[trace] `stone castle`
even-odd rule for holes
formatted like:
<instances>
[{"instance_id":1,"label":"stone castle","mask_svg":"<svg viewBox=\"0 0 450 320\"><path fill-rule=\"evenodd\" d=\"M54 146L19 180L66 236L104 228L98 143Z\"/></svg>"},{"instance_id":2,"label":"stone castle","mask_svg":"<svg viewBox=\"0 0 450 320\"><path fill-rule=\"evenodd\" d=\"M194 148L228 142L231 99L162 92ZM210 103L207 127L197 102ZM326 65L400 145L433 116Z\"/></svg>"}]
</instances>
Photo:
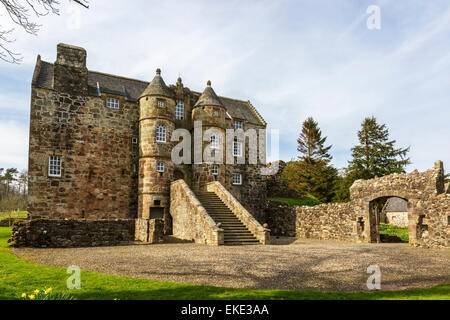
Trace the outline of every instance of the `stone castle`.
<instances>
[{"instance_id":1,"label":"stone castle","mask_svg":"<svg viewBox=\"0 0 450 320\"><path fill-rule=\"evenodd\" d=\"M233 242L258 241L258 231L264 239L268 233L259 223L264 213L266 194L265 177L258 171L266 164L237 164L239 158L248 159L248 147L245 141L231 141L236 164L225 164L225 151L222 163L198 162L175 164L171 158L172 149L179 143L172 135L175 129L184 129L193 134L195 121L202 121L203 153L207 149L213 153L226 147L225 129L265 129L266 123L250 102L217 96L209 80L203 93L192 91L184 85L180 77L174 85L166 85L158 68L151 83L87 70L87 52L82 48L59 43L55 63L45 62L38 56L32 81L29 156L29 211L32 221L27 227L28 241L50 246L66 246L116 243L135 239L151 242L163 234L174 234L184 239L205 243L221 244L225 241ZM214 208L215 197L221 198L220 205L226 204L225 208ZM188 204L197 203L202 196L207 197L194 208L187 209ZM209 204L214 206L205 214L203 206ZM217 217L211 219L214 209L218 210ZM172 185L182 179L183 184ZM230 235L227 240L227 222Z\"/></svg>"}]
</instances>

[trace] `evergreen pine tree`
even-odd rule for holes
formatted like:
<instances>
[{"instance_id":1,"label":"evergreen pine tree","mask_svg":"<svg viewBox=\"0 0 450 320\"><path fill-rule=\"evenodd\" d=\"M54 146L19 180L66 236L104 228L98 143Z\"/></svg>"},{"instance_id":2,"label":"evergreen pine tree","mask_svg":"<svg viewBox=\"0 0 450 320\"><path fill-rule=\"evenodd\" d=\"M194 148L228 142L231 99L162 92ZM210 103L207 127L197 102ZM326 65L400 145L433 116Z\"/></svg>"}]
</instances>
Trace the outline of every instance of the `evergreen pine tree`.
<instances>
[{"instance_id":1,"label":"evergreen pine tree","mask_svg":"<svg viewBox=\"0 0 450 320\"><path fill-rule=\"evenodd\" d=\"M393 173L404 173L406 165L410 164L410 158L405 158L410 148L395 148L396 140L389 140L389 132L386 126L378 124L375 117L365 118L361 129L358 133L359 145L352 148L352 155L353 159L349 162L349 174L353 181L359 179L370 179L375 177L379 177Z\"/></svg>"},{"instance_id":2,"label":"evergreen pine tree","mask_svg":"<svg viewBox=\"0 0 450 320\"><path fill-rule=\"evenodd\" d=\"M328 152L332 146L324 146L327 137L322 137L322 133L318 126L318 123L310 116L305 122L304 120L302 127L302 131L297 141L298 142L298 146L297 150L303 154L300 158L307 162L311 162L315 160L322 160L328 162L332 159L331 155Z\"/></svg>"}]
</instances>

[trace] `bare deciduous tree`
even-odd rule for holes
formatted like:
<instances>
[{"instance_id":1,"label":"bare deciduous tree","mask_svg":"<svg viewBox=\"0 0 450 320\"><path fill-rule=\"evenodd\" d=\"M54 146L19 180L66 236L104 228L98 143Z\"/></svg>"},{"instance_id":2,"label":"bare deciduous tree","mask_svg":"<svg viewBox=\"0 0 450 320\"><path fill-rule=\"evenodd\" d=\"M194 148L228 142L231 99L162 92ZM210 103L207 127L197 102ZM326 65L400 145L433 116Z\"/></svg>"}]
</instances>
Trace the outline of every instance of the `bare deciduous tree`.
<instances>
[{"instance_id":1,"label":"bare deciduous tree","mask_svg":"<svg viewBox=\"0 0 450 320\"><path fill-rule=\"evenodd\" d=\"M36 35L41 25L31 20L33 15L37 18L50 14L59 14L59 1L55 0L0 0L0 2L13 22L23 28L28 34ZM19 64L22 61L21 54L9 49L9 45L16 40L10 38L15 28L3 30L0 24L0 59L7 62ZM71 0L84 7L88 8L88 0Z\"/></svg>"}]
</instances>

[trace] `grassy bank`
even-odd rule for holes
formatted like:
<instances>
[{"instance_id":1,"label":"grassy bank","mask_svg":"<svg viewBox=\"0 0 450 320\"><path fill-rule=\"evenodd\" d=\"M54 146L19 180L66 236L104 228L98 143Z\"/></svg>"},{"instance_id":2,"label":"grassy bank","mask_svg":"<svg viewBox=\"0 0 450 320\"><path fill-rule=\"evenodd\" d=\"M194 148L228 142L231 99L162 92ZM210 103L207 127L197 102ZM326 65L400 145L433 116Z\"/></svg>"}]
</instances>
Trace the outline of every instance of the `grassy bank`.
<instances>
[{"instance_id":1,"label":"grassy bank","mask_svg":"<svg viewBox=\"0 0 450 320\"><path fill-rule=\"evenodd\" d=\"M291 206L313 206L321 204L322 203L318 200L314 198L310 197L308 197L304 199L286 198L280 197L268 197L268 201L269 200L280 202Z\"/></svg>"},{"instance_id":2,"label":"grassy bank","mask_svg":"<svg viewBox=\"0 0 450 320\"><path fill-rule=\"evenodd\" d=\"M235 289L166 282L107 275L82 270L81 277L81 290L66 290L66 280L70 275L66 273L66 268L61 268L38 265L23 261L11 253L6 241L10 236L11 228L0 228L0 299L20 299L21 293L32 293L35 289L44 290L51 287L55 293L68 293L78 299L213 299L446 299L450 299L450 285L445 285L434 288L400 291L352 292L328 292L306 291L266 290Z\"/></svg>"},{"instance_id":3,"label":"grassy bank","mask_svg":"<svg viewBox=\"0 0 450 320\"><path fill-rule=\"evenodd\" d=\"M395 236L399 238L404 242L408 242L409 240L409 234L408 227L400 227L388 224L382 223L380 223L379 230L380 234L384 234L392 236Z\"/></svg>"}]
</instances>

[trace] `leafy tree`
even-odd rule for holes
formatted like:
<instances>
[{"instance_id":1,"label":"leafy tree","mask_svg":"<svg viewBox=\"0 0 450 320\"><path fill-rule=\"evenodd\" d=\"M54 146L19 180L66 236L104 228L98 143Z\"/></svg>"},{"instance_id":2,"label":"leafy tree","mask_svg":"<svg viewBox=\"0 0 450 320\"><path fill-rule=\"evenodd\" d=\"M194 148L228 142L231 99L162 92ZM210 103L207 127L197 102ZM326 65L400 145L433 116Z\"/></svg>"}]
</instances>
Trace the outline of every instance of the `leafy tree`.
<instances>
[{"instance_id":1,"label":"leafy tree","mask_svg":"<svg viewBox=\"0 0 450 320\"><path fill-rule=\"evenodd\" d=\"M389 140L389 132L385 124L379 125L375 117L369 117L363 121L361 130L358 133L359 145L352 148L352 155L353 159L349 162L349 175L353 181L359 179L369 179L395 173L404 173L406 165L410 164L410 159L406 157L410 148L395 148L396 140Z\"/></svg>"},{"instance_id":2,"label":"leafy tree","mask_svg":"<svg viewBox=\"0 0 450 320\"><path fill-rule=\"evenodd\" d=\"M15 176L18 174L18 170L15 168L8 168L5 173L3 177L4 182L5 180L6 186L6 195L9 195L10 191L10 187L12 182L16 181L17 177Z\"/></svg>"},{"instance_id":3,"label":"leafy tree","mask_svg":"<svg viewBox=\"0 0 450 320\"><path fill-rule=\"evenodd\" d=\"M322 137L322 133L318 126L318 124L312 117L308 117L306 121L304 121L302 127L302 131L297 141L298 142L298 146L297 150L303 154L300 158L305 161L310 162L317 160L322 160L328 162L333 158L328 152L332 146L324 147L327 137Z\"/></svg>"},{"instance_id":4,"label":"leafy tree","mask_svg":"<svg viewBox=\"0 0 450 320\"><path fill-rule=\"evenodd\" d=\"M56 0L0 0L0 1L11 20L25 30L28 34L36 35L39 30L40 25L30 19L30 13L38 18L50 14L48 13L59 14L59 10L58 7L60 3ZM0 30L0 59L10 63L20 63L22 59L19 53L14 52L8 48L8 45L15 41L10 37L14 30L13 28L8 30ZM72 0L83 7L88 8L88 1L84 0Z\"/></svg>"}]
</instances>

